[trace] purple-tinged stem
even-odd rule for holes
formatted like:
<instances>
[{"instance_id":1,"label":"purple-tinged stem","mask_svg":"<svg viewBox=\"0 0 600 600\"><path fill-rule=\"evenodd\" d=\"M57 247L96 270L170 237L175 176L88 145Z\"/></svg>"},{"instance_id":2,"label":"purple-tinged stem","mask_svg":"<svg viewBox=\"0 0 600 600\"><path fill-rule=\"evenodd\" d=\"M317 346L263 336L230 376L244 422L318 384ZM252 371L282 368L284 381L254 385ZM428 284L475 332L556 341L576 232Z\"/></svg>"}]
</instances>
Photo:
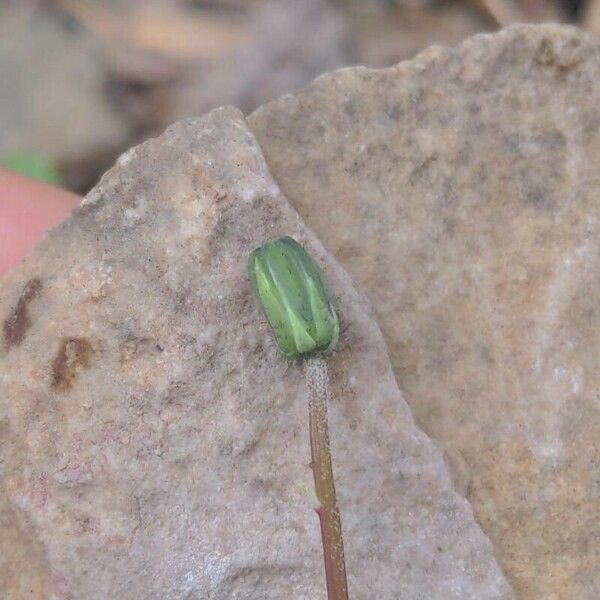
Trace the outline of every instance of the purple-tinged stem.
<instances>
[{"instance_id":1,"label":"purple-tinged stem","mask_svg":"<svg viewBox=\"0 0 600 600\"><path fill-rule=\"evenodd\" d=\"M341 522L339 508L337 504L331 456L327 417L327 406L330 396L329 377L327 364L323 358L315 357L305 360L305 372L308 389L310 436L312 465L316 495L320 505L315 509L319 517L323 549L328 600L348 600L347 583Z\"/></svg>"}]
</instances>

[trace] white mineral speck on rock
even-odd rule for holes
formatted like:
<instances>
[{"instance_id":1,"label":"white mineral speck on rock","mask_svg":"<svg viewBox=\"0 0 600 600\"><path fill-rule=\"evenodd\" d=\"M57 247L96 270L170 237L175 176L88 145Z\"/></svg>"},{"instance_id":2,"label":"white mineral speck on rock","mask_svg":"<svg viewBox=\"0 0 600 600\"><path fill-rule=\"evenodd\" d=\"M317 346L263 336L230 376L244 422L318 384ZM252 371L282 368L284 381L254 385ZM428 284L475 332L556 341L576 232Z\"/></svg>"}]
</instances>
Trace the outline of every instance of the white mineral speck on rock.
<instances>
[{"instance_id":1,"label":"white mineral speck on rock","mask_svg":"<svg viewBox=\"0 0 600 600\"><path fill-rule=\"evenodd\" d=\"M117 167L123 168L127 166L135 155L137 151L137 147L134 147L123 153L118 157L117 162Z\"/></svg>"}]
</instances>

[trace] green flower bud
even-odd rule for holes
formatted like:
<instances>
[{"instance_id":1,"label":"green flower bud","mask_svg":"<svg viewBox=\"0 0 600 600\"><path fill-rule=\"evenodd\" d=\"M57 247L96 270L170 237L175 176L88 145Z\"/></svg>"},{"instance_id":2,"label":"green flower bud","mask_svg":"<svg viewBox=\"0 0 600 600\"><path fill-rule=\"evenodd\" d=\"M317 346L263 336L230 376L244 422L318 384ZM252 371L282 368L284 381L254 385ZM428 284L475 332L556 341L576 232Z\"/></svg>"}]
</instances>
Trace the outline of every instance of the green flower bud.
<instances>
[{"instance_id":1,"label":"green flower bud","mask_svg":"<svg viewBox=\"0 0 600 600\"><path fill-rule=\"evenodd\" d=\"M282 352L289 356L301 356L333 350L337 342L339 331L337 316L330 302L329 294L321 270L300 244L290 237L286 237L270 241L252 252L248 261L248 272L257 299L274 333L277 342Z\"/></svg>"}]
</instances>

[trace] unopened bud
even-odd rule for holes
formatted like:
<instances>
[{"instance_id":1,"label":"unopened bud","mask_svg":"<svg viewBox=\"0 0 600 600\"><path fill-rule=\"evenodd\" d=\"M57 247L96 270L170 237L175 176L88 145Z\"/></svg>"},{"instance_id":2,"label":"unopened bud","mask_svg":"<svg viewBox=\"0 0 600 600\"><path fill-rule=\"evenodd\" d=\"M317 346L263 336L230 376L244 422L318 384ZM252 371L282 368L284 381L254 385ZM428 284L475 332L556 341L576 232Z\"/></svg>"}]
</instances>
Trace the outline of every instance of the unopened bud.
<instances>
[{"instance_id":1,"label":"unopened bud","mask_svg":"<svg viewBox=\"0 0 600 600\"><path fill-rule=\"evenodd\" d=\"M299 243L287 236L276 240L270 241L252 252L248 262L248 273L260 306L272 329L279 347L283 353L289 356L301 356L331 351L337 343L339 328L337 316L331 304L327 287L320 268Z\"/></svg>"}]
</instances>

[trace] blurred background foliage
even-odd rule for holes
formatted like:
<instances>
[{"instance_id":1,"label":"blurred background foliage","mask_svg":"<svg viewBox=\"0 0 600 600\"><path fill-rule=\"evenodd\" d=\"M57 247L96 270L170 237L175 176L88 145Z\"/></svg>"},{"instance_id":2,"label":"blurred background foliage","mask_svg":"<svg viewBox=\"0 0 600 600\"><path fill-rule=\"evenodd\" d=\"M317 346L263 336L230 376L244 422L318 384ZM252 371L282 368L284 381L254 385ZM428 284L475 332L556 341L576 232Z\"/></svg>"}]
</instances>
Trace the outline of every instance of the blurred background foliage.
<instances>
[{"instance_id":1,"label":"blurred background foliage","mask_svg":"<svg viewBox=\"0 0 600 600\"><path fill-rule=\"evenodd\" d=\"M166 0L0 0L0 164L53 183L62 182L75 191L85 193L124 149L159 131L176 119L203 113L220 104L234 104L246 112L281 94L297 90L319 74L343 66L359 64L380 68L411 57L430 44L453 44L474 33L491 31L515 21L574 23L600 36L600 0Z\"/></svg>"}]
</instances>

